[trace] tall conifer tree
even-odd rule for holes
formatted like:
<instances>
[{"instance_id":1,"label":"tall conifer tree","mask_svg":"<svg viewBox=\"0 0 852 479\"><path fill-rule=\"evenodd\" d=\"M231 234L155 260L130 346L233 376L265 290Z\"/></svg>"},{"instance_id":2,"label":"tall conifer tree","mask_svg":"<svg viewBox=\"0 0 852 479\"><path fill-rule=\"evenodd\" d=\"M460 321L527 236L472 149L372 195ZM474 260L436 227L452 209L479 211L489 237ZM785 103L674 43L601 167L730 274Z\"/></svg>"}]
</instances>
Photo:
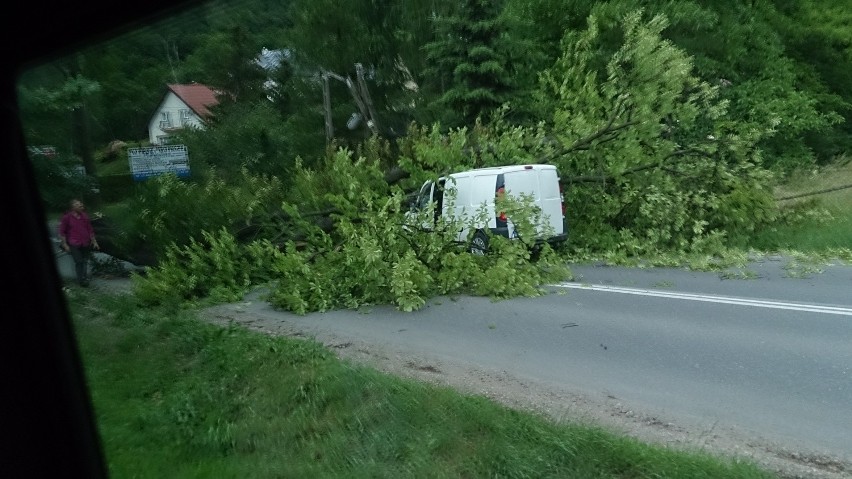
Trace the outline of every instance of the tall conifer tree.
<instances>
[{"instance_id":1,"label":"tall conifer tree","mask_svg":"<svg viewBox=\"0 0 852 479\"><path fill-rule=\"evenodd\" d=\"M512 79L510 69L507 63L511 57L509 39L505 19L501 17L502 3L483 0L463 0L455 12L449 15L435 18L436 38L425 46L428 65L426 83L438 93L437 107L444 111L436 117L446 126L472 125L477 118L492 113L508 100L512 89Z\"/></svg>"}]
</instances>

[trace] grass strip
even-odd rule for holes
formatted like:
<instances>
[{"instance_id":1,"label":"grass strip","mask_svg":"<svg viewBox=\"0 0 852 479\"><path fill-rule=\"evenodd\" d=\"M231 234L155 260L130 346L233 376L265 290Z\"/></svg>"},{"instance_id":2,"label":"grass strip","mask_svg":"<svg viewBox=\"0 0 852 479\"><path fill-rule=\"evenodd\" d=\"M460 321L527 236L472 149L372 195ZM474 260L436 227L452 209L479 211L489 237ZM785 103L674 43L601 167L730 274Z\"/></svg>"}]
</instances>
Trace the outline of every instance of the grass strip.
<instances>
[{"instance_id":1,"label":"grass strip","mask_svg":"<svg viewBox=\"0 0 852 479\"><path fill-rule=\"evenodd\" d=\"M777 188L776 193L777 198L792 198L778 202L783 214L777 223L771 227L758 233L752 241L751 246L758 249L769 250L794 250L806 253L817 253L827 250L839 250L848 252L852 247L852 187L852 162L848 161L827 166L813 171L804 171L794 175ZM814 191L823 191L824 194L801 196Z\"/></svg>"},{"instance_id":2,"label":"grass strip","mask_svg":"<svg viewBox=\"0 0 852 479\"><path fill-rule=\"evenodd\" d=\"M112 477L157 478L377 477L694 478L769 478L770 474L745 461L719 459L699 452L683 452L645 444L588 426L558 425L533 414L512 410L480 397L462 395L450 389L398 378L339 360L328 349L312 341L268 336L237 328L222 328L199 321L189 309L141 309L131 296L110 296L91 291L72 290L68 295L109 471Z\"/></svg>"}]
</instances>

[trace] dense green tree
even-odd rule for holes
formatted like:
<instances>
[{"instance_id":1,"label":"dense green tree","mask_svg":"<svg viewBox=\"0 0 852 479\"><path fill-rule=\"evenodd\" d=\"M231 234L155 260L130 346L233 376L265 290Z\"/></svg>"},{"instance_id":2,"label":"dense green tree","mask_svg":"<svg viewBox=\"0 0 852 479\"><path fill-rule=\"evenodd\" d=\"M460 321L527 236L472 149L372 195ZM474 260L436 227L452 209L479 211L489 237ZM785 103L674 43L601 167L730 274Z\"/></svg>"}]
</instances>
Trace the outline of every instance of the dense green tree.
<instances>
[{"instance_id":1,"label":"dense green tree","mask_svg":"<svg viewBox=\"0 0 852 479\"><path fill-rule=\"evenodd\" d=\"M187 146L191 153L193 165L212 167L217 173L226 177L238 176L243 168L259 174L274 174L286 178L285 174L294 162L296 155L291 146L289 133L279 113L269 100L250 103L236 103L229 107L218 119L203 130L186 130L177 135L177 141ZM198 173L203 175L201 167Z\"/></svg>"},{"instance_id":2,"label":"dense green tree","mask_svg":"<svg viewBox=\"0 0 852 479\"><path fill-rule=\"evenodd\" d=\"M147 128L150 118L162 97L167 83L181 83L204 80L192 77L185 67L186 58L199 47L202 33L209 30L209 24L199 10L177 11L167 18L130 29L107 41L96 42L79 51L81 73L101 83L102 88L89 102L93 140L96 145L104 145L113 140L134 141L147 138Z\"/></svg>"},{"instance_id":3,"label":"dense green tree","mask_svg":"<svg viewBox=\"0 0 852 479\"><path fill-rule=\"evenodd\" d=\"M799 89L813 95L817 101L817 108L823 111L834 111L843 116L844 120L827 130L811 133L806 136L808 144L816 152L818 162L825 163L852 150L852 71L848 66L852 61L852 10L841 3L822 0L801 1L775 0L775 4L778 11L770 20L784 45L785 51L792 60L792 67L797 75Z\"/></svg>"},{"instance_id":4,"label":"dense green tree","mask_svg":"<svg viewBox=\"0 0 852 479\"><path fill-rule=\"evenodd\" d=\"M712 15L702 28L707 34L700 35L685 25L668 33L668 37L686 48L696 59L696 71L704 78L724 86L721 96L730 101L730 116L757 126L774 124L774 133L761 141L760 146L765 152L765 165L785 169L807 166L817 161L809 138L827 133L842 119L837 113L837 103L832 104L820 82L809 81L807 72L791 58L775 25L779 16L771 2L752 2L748 4L732 1L707 3L702 9ZM715 41L701 41L711 37Z\"/></svg>"},{"instance_id":5,"label":"dense green tree","mask_svg":"<svg viewBox=\"0 0 852 479\"><path fill-rule=\"evenodd\" d=\"M759 127L728 116L727 102L719 98L719 89L696 76L689 55L661 36L668 22L662 14L645 20L639 11L625 15L620 26L624 44L607 59L605 74L597 69L598 53L610 40L601 37L596 17L591 16L586 31L569 33L564 40L564 54L543 77L543 94L552 113L545 136L538 141L547 147L532 153L560 166L569 191L568 196L576 243L592 248L630 254L664 250L700 250L728 234L747 231L772 217L773 209L757 143L772 133L770 124Z\"/></svg>"},{"instance_id":6,"label":"dense green tree","mask_svg":"<svg viewBox=\"0 0 852 479\"><path fill-rule=\"evenodd\" d=\"M429 63L424 80L425 85L437 94L435 120L449 127L472 125L478 117L489 117L512 98L514 83L510 62L518 59L511 56L511 42L502 12L503 2L494 2L479 0L466 0L459 3L454 11L446 15L435 17L435 39L424 46L426 58Z\"/></svg>"},{"instance_id":7,"label":"dense green tree","mask_svg":"<svg viewBox=\"0 0 852 479\"><path fill-rule=\"evenodd\" d=\"M82 163L87 174L95 175L95 166L90 125L91 120L89 112L92 97L102 88L98 82L84 76L80 72L80 56L74 56L63 62L44 67L48 69L56 68L60 74L45 86L29 88L23 85L18 89L25 110L24 121L40 117L48 122L41 124L34 122L25 128L31 140L40 141L55 145L57 143L68 148ZM48 130L48 125L61 123L64 116L70 124L68 128L62 128L57 132Z\"/></svg>"},{"instance_id":8,"label":"dense green tree","mask_svg":"<svg viewBox=\"0 0 852 479\"><path fill-rule=\"evenodd\" d=\"M66 152L72 152L72 142L68 109L56 101L58 91L65 80L65 73L53 63L35 67L23 73L18 84L18 104L26 142L31 146L40 145L50 145Z\"/></svg>"},{"instance_id":9,"label":"dense green tree","mask_svg":"<svg viewBox=\"0 0 852 479\"><path fill-rule=\"evenodd\" d=\"M264 82L268 79L268 75L256 61L263 47L243 27L235 25L224 31L214 31L204 36L199 47L187 59L187 68L193 75L204 79L204 83L221 90L220 101L222 105L233 103L251 103L265 98Z\"/></svg>"},{"instance_id":10,"label":"dense green tree","mask_svg":"<svg viewBox=\"0 0 852 479\"><path fill-rule=\"evenodd\" d=\"M334 142L325 142L322 72L357 81L356 63L364 66L364 81L374 103L380 135L396 140L381 154L384 167L396 160L412 168L410 179L457 166L469 167L517 161L558 161L578 193L571 201L601 203L584 224L606 224L611 237L639 230L653 189L682 192L687 186L701 184L711 197L706 208L695 203L700 194L668 201L685 206L688 215L710 218L697 237L711 230L730 231L721 205L754 200L762 166L805 166L849 151L851 122L837 123L850 115L850 54L849 13L826 0L737 2L733 0L665 2L526 0L443 2L431 0L355 0L344 9L331 0L279 2L272 0L250 0L237 4L218 0L28 72L21 80L21 107L29 142L65 147L80 154L88 137L93 151L114 139L140 139L165 83L199 81L232 91L234 102L218 110L217 119L206 132L186 132L197 161L230 173L247 164L259 172L281 174L301 159L303 165L319 167L328 147L342 144L357 152L372 148L372 130L363 122L345 126L358 107L348 85L332 79L329 86ZM279 69L261 70L255 61L263 48L287 53ZM76 86L84 100L75 111L66 94ZM408 131L413 119L428 127L440 120L444 136L421 126ZM625 23L637 5L644 6L644 20ZM530 101L542 73L547 87ZM647 218L647 232L660 225Z\"/></svg>"},{"instance_id":11,"label":"dense green tree","mask_svg":"<svg viewBox=\"0 0 852 479\"><path fill-rule=\"evenodd\" d=\"M147 128L150 117L163 95L166 83L177 83L185 80L180 70L181 56L192 50L187 42L180 42L167 32L159 32L147 28L120 38L102 45L94 45L83 52L85 72L104 86L92 102L93 139L101 145L113 140L133 141L147 137Z\"/></svg>"},{"instance_id":12,"label":"dense green tree","mask_svg":"<svg viewBox=\"0 0 852 479\"><path fill-rule=\"evenodd\" d=\"M702 79L723 87L718 94L731 104L727 115L757 126L774 124L776 133L765 137L759 146L766 151L765 164L789 168L826 160L843 149L838 142L843 128L838 113L846 115L849 95L830 85L825 74L808 65L816 60L822 69L832 69L827 65L845 65L841 56L844 31L848 43L849 29L830 29L834 44L829 48L822 24L832 24L828 17L836 12L834 24L841 25L848 15L831 8L830 2L773 2L786 5L778 12L771 2L703 1L667 2L638 2L619 0L607 2L572 2L557 0L515 0L511 7L530 15L536 28L529 31L538 45L555 45L564 30L580 30L586 17L592 13L597 18L599 33L597 45L600 51L594 66L599 72L605 68L604 59L622 44L619 20L639 4L650 14L665 14L670 24L661 34L693 56L695 72ZM823 45L817 48L802 47L797 54L789 47L806 38L812 41L821 37ZM848 85L852 82L842 80L842 75L837 75L836 85ZM840 66L835 71L847 71Z\"/></svg>"},{"instance_id":13,"label":"dense green tree","mask_svg":"<svg viewBox=\"0 0 852 479\"><path fill-rule=\"evenodd\" d=\"M489 103L488 111L508 101L510 121L532 123L540 118L529 108L527 90L535 85L536 74L555 60L563 33L584 28L588 14L597 16L600 52L591 63L602 72L606 58L622 44L618 20L638 3L625 1L507 0L503 3L364 0L349 2L343 10L335 2L298 0L285 3L268 0L250 0L238 3L215 1L79 51L79 73L102 86L86 103L88 130L95 148L111 140L143 138L146 125L166 83L196 81L248 91L252 102L262 96L264 76L252 64L262 47L293 53L272 94L286 120L300 118L291 125L296 144L313 145L303 154L314 157L323 135L322 83L314 78L322 69L355 79L354 64L361 63L385 135L401 136L412 118L426 124L456 115L448 124L472 124L454 98ZM661 33L693 56L696 74L705 80L726 86L719 94L731 103L728 114L758 124L777 123L777 134L762 140L767 162L790 164L825 161L848 150L852 131L852 122L837 123L839 115L849 119L852 78L846 66L850 60L849 11L830 1L791 2L786 0L751 2L693 0L682 2L638 2L650 14L664 13L671 24ZM333 123L337 135L354 146L370 132L362 125L352 132L343 126L357 108L346 85L331 81ZM66 138L50 142L71 144L70 124L59 129L47 115L30 110L36 103L22 101L25 116L46 126L41 128L30 122L30 133L41 130L55 136L66 130ZM68 75L56 75L51 85L43 82L49 75L38 74L42 88L60 89ZM482 44L474 42L451 42L472 34L483 35ZM527 117L512 116L522 110ZM458 35L446 35L453 27ZM24 84L35 78L27 74ZM429 44L432 54L423 54Z\"/></svg>"},{"instance_id":14,"label":"dense green tree","mask_svg":"<svg viewBox=\"0 0 852 479\"><path fill-rule=\"evenodd\" d=\"M432 33L429 18L446 7L440 2L417 0L394 1L386 0L358 0L347 3L346 8L331 0L296 0L290 3L293 27L284 32L284 39L293 56L294 75L299 78L296 89L304 109L319 112L314 116L322 128L323 114L323 85L319 77L324 71L357 82L356 64L363 65L366 87L373 103L380 134L389 137L401 136L415 113L421 99L420 85L423 61L420 49ZM345 126L354 113L360 113L349 87L344 83L331 78L329 85L330 107L336 139L355 145L371 133L364 121L351 130ZM311 122L311 132L315 123Z\"/></svg>"}]
</instances>

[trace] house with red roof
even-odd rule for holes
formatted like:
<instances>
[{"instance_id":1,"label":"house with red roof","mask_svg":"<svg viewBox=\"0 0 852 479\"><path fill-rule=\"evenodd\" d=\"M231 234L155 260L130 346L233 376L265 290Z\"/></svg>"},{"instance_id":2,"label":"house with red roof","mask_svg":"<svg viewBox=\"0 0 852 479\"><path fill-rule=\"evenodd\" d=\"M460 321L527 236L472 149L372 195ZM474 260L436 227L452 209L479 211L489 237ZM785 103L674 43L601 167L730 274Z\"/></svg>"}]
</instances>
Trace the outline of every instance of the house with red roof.
<instances>
[{"instance_id":1,"label":"house with red roof","mask_svg":"<svg viewBox=\"0 0 852 479\"><path fill-rule=\"evenodd\" d=\"M210 108L219 103L216 92L211 87L196 83L190 84L168 84L162 100L149 121L149 140L152 145L168 144L170 135L183 128L205 128L205 123L211 116Z\"/></svg>"}]
</instances>

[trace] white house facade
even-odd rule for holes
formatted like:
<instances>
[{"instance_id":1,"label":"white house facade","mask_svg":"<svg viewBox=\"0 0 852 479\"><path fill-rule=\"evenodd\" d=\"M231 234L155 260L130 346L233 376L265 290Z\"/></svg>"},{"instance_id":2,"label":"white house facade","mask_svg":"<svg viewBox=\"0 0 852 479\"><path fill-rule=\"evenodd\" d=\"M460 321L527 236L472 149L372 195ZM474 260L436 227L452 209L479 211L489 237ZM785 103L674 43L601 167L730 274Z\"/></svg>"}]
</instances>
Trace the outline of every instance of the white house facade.
<instances>
[{"instance_id":1,"label":"white house facade","mask_svg":"<svg viewBox=\"0 0 852 479\"><path fill-rule=\"evenodd\" d=\"M169 143L169 137L177 131L184 128L205 128L205 119L210 116L209 108L219 103L215 93L210 87L199 84L169 84L166 93L151 118L148 126L149 140L152 145L161 145Z\"/></svg>"}]
</instances>

